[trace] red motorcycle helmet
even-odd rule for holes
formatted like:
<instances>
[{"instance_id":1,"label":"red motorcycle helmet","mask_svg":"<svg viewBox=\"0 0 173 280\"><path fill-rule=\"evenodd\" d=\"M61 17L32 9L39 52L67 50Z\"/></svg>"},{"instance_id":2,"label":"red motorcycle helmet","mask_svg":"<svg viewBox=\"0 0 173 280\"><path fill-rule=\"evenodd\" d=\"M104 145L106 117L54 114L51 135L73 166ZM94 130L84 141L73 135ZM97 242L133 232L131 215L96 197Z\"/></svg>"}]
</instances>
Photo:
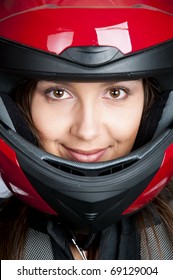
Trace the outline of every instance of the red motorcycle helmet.
<instances>
[{"instance_id":1,"label":"red motorcycle helmet","mask_svg":"<svg viewBox=\"0 0 173 280\"><path fill-rule=\"evenodd\" d=\"M0 2L0 169L1 175L8 188L21 200L47 214L56 215L72 229L85 233L95 233L105 228L126 216L137 211L154 199L170 180L173 174L173 116L172 112L173 102L172 94L173 86L173 5L172 0L163 1L145 0L124 0L120 1L98 0L93 0L91 5L89 1L61 0L29 0L23 1L17 0L9 2L5 0ZM14 88L28 78L50 79L54 78L73 81L125 80L143 78L152 78L158 84L163 95L167 93L167 100L152 139L126 156L111 161L96 163L88 163L74 162L57 157L44 151L35 145L34 139L21 114L11 97ZM152 110L152 118L156 117L154 110L160 110L156 103Z\"/></svg>"}]
</instances>

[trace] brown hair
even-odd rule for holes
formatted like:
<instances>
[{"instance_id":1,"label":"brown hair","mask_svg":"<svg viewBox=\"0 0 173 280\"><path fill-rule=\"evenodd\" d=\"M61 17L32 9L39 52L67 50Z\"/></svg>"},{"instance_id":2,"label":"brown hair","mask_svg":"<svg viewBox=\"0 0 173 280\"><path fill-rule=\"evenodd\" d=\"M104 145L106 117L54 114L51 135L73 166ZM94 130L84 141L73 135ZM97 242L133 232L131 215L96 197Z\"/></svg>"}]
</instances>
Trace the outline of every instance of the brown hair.
<instances>
[{"instance_id":1,"label":"brown hair","mask_svg":"<svg viewBox=\"0 0 173 280\"><path fill-rule=\"evenodd\" d=\"M28 212L29 206L27 206L16 198L14 197L8 199L1 208L0 215L0 259L22 259L26 235L29 226L28 223ZM37 131L33 123L30 111L30 104L33 92L37 84L37 80L29 80L16 89L15 94L15 102L22 112L32 132L37 138L39 143ZM167 196L163 196L161 192L155 200L151 203L156 211L158 216L163 220L170 234L170 236L173 235L173 215L172 210L169 205L169 200ZM144 243L143 245L146 249L148 253L148 259L151 256L150 249L148 245L146 227L145 217L147 217L147 220L151 227L157 240L158 245L158 249L160 253L160 259L162 256L159 245L159 240L155 231L154 223L152 217L152 212L146 207L136 215L137 227L139 233L144 232ZM157 98L158 90L152 80L144 79L143 82L144 86L145 98L143 119L147 113L152 105L155 99ZM89 259L94 259L96 250L97 249L91 248L89 255ZM172 194L172 187L171 184L168 188Z\"/></svg>"},{"instance_id":2,"label":"brown hair","mask_svg":"<svg viewBox=\"0 0 173 280\"><path fill-rule=\"evenodd\" d=\"M22 113L33 135L35 136L39 143L38 135L37 130L32 120L32 118L30 110L30 106L32 98L33 93L36 87L38 81L36 80L27 80L20 84L18 85L15 90L13 94L13 97L16 104Z\"/></svg>"}]
</instances>

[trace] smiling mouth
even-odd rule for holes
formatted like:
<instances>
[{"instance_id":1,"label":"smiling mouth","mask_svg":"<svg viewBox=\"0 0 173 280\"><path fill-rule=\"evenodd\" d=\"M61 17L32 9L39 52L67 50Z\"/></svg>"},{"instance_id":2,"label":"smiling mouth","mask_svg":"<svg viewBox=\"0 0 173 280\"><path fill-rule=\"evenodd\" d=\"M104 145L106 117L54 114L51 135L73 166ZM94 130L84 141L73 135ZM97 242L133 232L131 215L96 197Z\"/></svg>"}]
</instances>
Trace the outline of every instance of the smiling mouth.
<instances>
[{"instance_id":1,"label":"smiling mouth","mask_svg":"<svg viewBox=\"0 0 173 280\"><path fill-rule=\"evenodd\" d=\"M88 151L86 151L75 149L71 149L64 146L69 155L71 160L81 162L96 162L100 161L103 156L105 153L107 149L106 148L102 149L96 149Z\"/></svg>"}]
</instances>

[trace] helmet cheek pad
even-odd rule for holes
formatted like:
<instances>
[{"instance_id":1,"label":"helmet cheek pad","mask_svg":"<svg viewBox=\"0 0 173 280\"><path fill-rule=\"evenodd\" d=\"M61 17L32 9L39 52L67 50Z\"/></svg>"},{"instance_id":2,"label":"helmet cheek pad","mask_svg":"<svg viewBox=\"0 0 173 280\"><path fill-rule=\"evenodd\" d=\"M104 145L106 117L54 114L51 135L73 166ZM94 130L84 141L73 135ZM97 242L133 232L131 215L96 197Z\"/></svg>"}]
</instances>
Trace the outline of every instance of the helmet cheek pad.
<instances>
[{"instance_id":1,"label":"helmet cheek pad","mask_svg":"<svg viewBox=\"0 0 173 280\"><path fill-rule=\"evenodd\" d=\"M170 113L171 109L170 104L173 104L172 95L170 91L166 91L158 96L154 103L152 105L149 110L144 116L139 129L133 148L134 151L147 143L160 134L164 131L164 128L167 128L172 122L172 117Z\"/></svg>"},{"instance_id":2,"label":"helmet cheek pad","mask_svg":"<svg viewBox=\"0 0 173 280\"><path fill-rule=\"evenodd\" d=\"M0 109L1 107L0 114L0 120L10 128L15 131L24 138L30 142L34 144L36 144L36 139L31 132L25 119L23 115L13 100L8 94L0 92Z\"/></svg>"}]
</instances>

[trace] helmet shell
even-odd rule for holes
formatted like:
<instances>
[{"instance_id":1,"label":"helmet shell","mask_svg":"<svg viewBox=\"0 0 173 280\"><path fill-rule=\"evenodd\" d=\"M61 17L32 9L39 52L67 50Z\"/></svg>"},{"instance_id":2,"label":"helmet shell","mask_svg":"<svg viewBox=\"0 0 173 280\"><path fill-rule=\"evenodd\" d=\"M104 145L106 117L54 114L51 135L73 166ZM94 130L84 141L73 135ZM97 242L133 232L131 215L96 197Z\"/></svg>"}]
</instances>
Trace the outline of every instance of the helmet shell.
<instances>
[{"instance_id":1,"label":"helmet shell","mask_svg":"<svg viewBox=\"0 0 173 280\"><path fill-rule=\"evenodd\" d=\"M0 18L0 36L26 46L54 54L59 54L68 48L79 46L112 46L117 48L124 54L138 51L161 43L171 39L173 35L172 27L172 17L173 9L171 1L141 1L140 5L138 1L121 1L118 5L116 1L109 1L92 1L92 5L87 3L87 1L24 1L27 3L22 3L22 1L16 1L10 8L6 8L1 1Z\"/></svg>"},{"instance_id":2,"label":"helmet shell","mask_svg":"<svg viewBox=\"0 0 173 280\"><path fill-rule=\"evenodd\" d=\"M148 203L167 185L173 174L173 148L172 113L163 113L170 122L161 122L159 133L152 141L125 157L108 162L92 164L72 162L51 155L39 149L19 132L18 125L22 122L10 97L13 88L20 82L29 77L75 79L109 79L130 79L148 77L154 78L159 84L163 92L167 90L173 90L173 1L136 1L129 0L119 1L93 0L92 5L85 1L78 1L34 0L23 1L15 0L10 5L8 1L0 1L0 115L0 169L1 175L8 187L17 197L41 211L58 217L68 223L70 227L85 232L97 232L129 214L140 209ZM169 97L167 107L172 107L173 102Z\"/></svg>"}]
</instances>

